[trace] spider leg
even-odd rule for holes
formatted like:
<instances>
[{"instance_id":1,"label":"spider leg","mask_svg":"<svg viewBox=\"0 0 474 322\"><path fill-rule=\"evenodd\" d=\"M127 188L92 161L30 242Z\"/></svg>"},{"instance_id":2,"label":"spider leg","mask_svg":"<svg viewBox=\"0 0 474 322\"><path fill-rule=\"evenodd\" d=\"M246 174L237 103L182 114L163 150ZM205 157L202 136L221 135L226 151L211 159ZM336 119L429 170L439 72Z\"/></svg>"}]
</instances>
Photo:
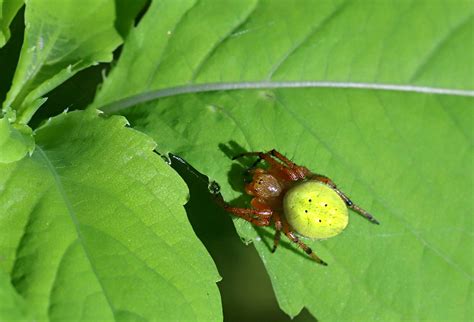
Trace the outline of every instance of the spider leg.
<instances>
[{"instance_id":1,"label":"spider leg","mask_svg":"<svg viewBox=\"0 0 474 322\"><path fill-rule=\"evenodd\" d=\"M371 214L351 201L348 196L345 195L342 191L338 189L336 185L332 180L325 176L317 174L312 174L309 178L309 179L314 180L316 180L324 183L331 187L337 194L341 197L348 207L352 209L362 216L367 219L371 222L375 224L380 224Z\"/></svg>"},{"instance_id":2,"label":"spider leg","mask_svg":"<svg viewBox=\"0 0 474 322\"><path fill-rule=\"evenodd\" d=\"M272 209L260 209L242 208L234 207L229 204L225 202L221 194L218 193L214 195L217 203L225 210L257 226L266 226L270 225L270 219L272 216Z\"/></svg>"},{"instance_id":3,"label":"spider leg","mask_svg":"<svg viewBox=\"0 0 474 322\"><path fill-rule=\"evenodd\" d=\"M298 244L298 246L304 250L306 254L312 257L312 259L322 265L327 266L327 263L325 262L314 253L311 248L304 243L300 241L298 237L291 231L289 226L287 222L283 222L283 227L285 235L293 242L297 244Z\"/></svg>"},{"instance_id":4,"label":"spider leg","mask_svg":"<svg viewBox=\"0 0 474 322\"><path fill-rule=\"evenodd\" d=\"M293 162L289 159L273 148L272 150L267 153L271 155L275 158L282 162L286 167L290 169L291 173L292 180L295 181L306 178L311 172L310 170L303 166L298 165Z\"/></svg>"},{"instance_id":5,"label":"spider leg","mask_svg":"<svg viewBox=\"0 0 474 322\"><path fill-rule=\"evenodd\" d=\"M270 167L269 170L271 173L277 176L283 176L286 180L293 181L297 181L306 177L309 172L309 170L303 167L298 166L293 163L293 167L288 166L288 165L278 161L272 156L273 151L280 155L284 157L275 150L272 151L266 153L264 152L248 152L240 154L234 157L233 160L245 156L258 156L259 158L249 170L251 171L253 167L257 165L261 160L265 160Z\"/></svg>"},{"instance_id":6,"label":"spider leg","mask_svg":"<svg viewBox=\"0 0 474 322\"><path fill-rule=\"evenodd\" d=\"M273 156L282 162L287 166L290 168L295 168L297 165L293 162L287 158L275 149L273 149L267 153Z\"/></svg>"},{"instance_id":7,"label":"spider leg","mask_svg":"<svg viewBox=\"0 0 474 322\"><path fill-rule=\"evenodd\" d=\"M249 167L246 169L244 173L246 174L250 174L262 160L262 159L260 156L260 152L245 152L247 153L242 153L233 157L232 156L232 160L235 160L242 157L247 156L259 156L257 160Z\"/></svg>"},{"instance_id":8,"label":"spider leg","mask_svg":"<svg viewBox=\"0 0 474 322\"><path fill-rule=\"evenodd\" d=\"M271 251L272 251L273 254L276 250L279 244L280 238L281 237L282 223L280 216L278 213L274 213L274 219L276 231L274 237L274 245Z\"/></svg>"},{"instance_id":9,"label":"spider leg","mask_svg":"<svg viewBox=\"0 0 474 322\"><path fill-rule=\"evenodd\" d=\"M311 180L315 180L324 183L332 188L336 188L336 184L329 178L323 175L311 173L307 178Z\"/></svg>"},{"instance_id":10,"label":"spider leg","mask_svg":"<svg viewBox=\"0 0 474 322\"><path fill-rule=\"evenodd\" d=\"M380 224L378 220L377 220L368 212L362 208L355 204L349 199L346 196L347 200L346 203L348 206L348 207L352 209L362 216L367 219L371 222L378 225L379 224Z\"/></svg>"},{"instance_id":11,"label":"spider leg","mask_svg":"<svg viewBox=\"0 0 474 322\"><path fill-rule=\"evenodd\" d=\"M247 171L249 171L255 168L258 164L259 163L263 160L262 159L260 156L250 167Z\"/></svg>"},{"instance_id":12,"label":"spider leg","mask_svg":"<svg viewBox=\"0 0 474 322\"><path fill-rule=\"evenodd\" d=\"M278 162L271 163L273 167L275 163L279 165L279 171L283 172L287 176L289 180L294 181L298 181L307 177L311 172L306 167L298 165L293 162L276 150L272 148L272 150L266 153L266 155L273 157L272 160L276 159ZM267 159L265 159L268 163Z\"/></svg>"},{"instance_id":13,"label":"spider leg","mask_svg":"<svg viewBox=\"0 0 474 322\"><path fill-rule=\"evenodd\" d=\"M242 157L247 156L257 156L259 157L254 163L251 167L252 168L256 166L260 161L264 159L268 162L268 158L265 158L264 155L268 156L272 156L279 160L280 161L286 166L290 168L292 168L296 167L296 164L284 156L276 150L272 149L271 151L267 152L245 152L233 157L232 160L235 160Z\"/></svg>"},{"instance_id":14,"label":"spider leg","mask_svg":"<svg viewBox=\"0 0 474 322\"><path fill-rule=\"evenodd\" d=\"M274 157L279 160L287 166L291 168L295 167L297 165L276 150L274 149L273 149L268 152L245 152L233 157L232 160L233 160L246 156L259 156L261 161L262 157L263 154L270 155Z\"/></svg>"}]
</instances>

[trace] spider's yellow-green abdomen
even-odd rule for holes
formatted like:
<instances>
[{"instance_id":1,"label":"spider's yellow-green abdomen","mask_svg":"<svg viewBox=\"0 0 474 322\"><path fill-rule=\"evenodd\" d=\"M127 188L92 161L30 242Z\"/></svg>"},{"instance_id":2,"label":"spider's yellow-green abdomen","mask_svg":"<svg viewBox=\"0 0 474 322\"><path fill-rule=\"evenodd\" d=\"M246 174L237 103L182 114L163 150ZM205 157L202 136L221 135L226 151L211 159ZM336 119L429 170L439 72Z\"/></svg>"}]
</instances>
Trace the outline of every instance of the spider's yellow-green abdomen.
<instances>
[{"instance_id":1,"label":"spider's yellow-green abdomen","mask_svg":"<svg viewBox=\"0 0 474 322\"><path fill-rule=\"evenodd\" d=\"M285 216L288 222L294 229L298 233L304 236L315 239L323 239L335 236L342 232L348 224L348 210L344 202L338 194L331 188L322 182L316 181L306 181L288 190L283 199L283 204Z\"/></svg>"}]
</instances>

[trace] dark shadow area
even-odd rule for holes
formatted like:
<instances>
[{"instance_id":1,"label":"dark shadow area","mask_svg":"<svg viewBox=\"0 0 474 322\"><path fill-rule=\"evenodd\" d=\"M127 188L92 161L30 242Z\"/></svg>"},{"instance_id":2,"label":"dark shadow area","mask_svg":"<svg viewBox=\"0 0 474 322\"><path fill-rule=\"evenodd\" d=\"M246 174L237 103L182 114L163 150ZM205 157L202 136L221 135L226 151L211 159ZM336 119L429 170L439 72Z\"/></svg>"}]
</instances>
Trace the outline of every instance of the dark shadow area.
<instances>
[{"instance_id":1,"label":"dark shadow area","mask_svg":"<svg viewBox=\"0 0 474 322\"><path fill-rule=\"evenodd\" d=\"M7 93L11 86L12 81L19 57L23 41L25 24L24 26L24 6L17 14L10 26L11 36L10 38L3 48L0 48L0 74L1 72L0 81L0 102L4 101Z\"/></svg>"},{"instance_id":2,"label":"dark shadow area","mask_svg":"<svg viewBox=\"0 0 474 322\"><path fill-rule=\"evenodd\" d=\"M190 200L185 207L190 221L198 237L203 243L213 259L223 280L217 283L221 294L224 314L224 321L230 322L235 321L257 322L266 321L316 321L306 310L292 320L281 311L278 305L267 273L254 247L244 245L237 234L230 215L214 202L214 198L210 192L208 178L198 172L180 158L170 155L171 165L182 177L188 185L190 192Z\"/></svg>"},{"instance_id":3,"label":"dark shadow area","mask_svg":"<svg viewBox=\"0 0 474 322\"><path fill-rule=\"evenodd\" d=\"M30 127L35 128L48 118L58 115L66 109L70 111L84 109L93 101L97 88L102 82L103 74L110 65L108 64L100 64L96 66L92 66L79 72L72 77L61 84L50 92L43 95L49 99L41 106L35 114L30 122Z\"/></svg>"},{"instance_id":4,"label":"dark shadow area","mask_svg":"<svg viewBox=\"0 0 474 322\"><path fill-rule=\"evenodd\" d=\"M314 263L313 259L305 254L301 249L297 248L291 246L292 241L291 243L283 234L280 242L276 251L277 253L280 249L284 249L304 258L304 259ZM255 227L257 233L266 247L271 251L273 247L274 234L274 230L270 231L266 230L261 227Z\"/></svg>"},{"instance_id":5,"label":"dark shadow area","mask_svg":"<svg viewBox=\"0 0 474 322\"><path fill-rule=\"evenodd\" d=\"M133 26L137 26L147 11L151 4L151 0L135 0L131 1L127 0L115 0L116 17L115 22L115 29L119 32L121 36L125 39Z\"/></svg>"},{"instance_id":6,"label":"dark shadow area","mask_svg":"<svg viewBox=\"0 0 474 322\"><path fill-rule=\"evenodd\" d=\"M251 182L251 176L248 170L252 166L253 161L248 158L239 158L233 163L231 168L228 174L228 182L231 187L234 191L243 192L245 183ZM233 159L236 156L242 153L247 152L244 148L234 141L230 141L227 145L223 144L219 144L219 148L229 159ZM240 203L241 206L244 203ZM233 204L235 203L231 202Z\"/></svg>"}]
</instances>

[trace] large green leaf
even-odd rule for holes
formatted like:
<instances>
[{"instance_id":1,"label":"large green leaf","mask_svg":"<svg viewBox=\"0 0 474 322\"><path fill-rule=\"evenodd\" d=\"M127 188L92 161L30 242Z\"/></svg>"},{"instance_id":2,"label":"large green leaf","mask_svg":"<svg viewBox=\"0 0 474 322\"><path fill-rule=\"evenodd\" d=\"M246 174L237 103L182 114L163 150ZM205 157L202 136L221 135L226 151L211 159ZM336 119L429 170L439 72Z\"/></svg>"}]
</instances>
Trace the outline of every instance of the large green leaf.
<instances>
[{"instance_id":1,"label":"large green leaf","mask_svg":"<svg viewBox=\"0 0 474 322\"><path fill-rule=\"evenodd\" d=\"M96 99L97 107L147 90L202 83L221 83L230 82L236 87L254 87L259 85L241 83L266 80L279 81L295 81L365 82L367 86L384 84L417 85L454 89L472 89L474 85L474 73L472 37L474 6L471 1L394 1L386 0L377 2L336 0L332 1L303 0L291 7L284 1L184 1L155 0L135 32L128 38L119 63L105 82Z\"/></svg>"},{"instance_id":2,"label":"large green leaf","mask_svg":"<svg viewBox=\"0 0 474 322\"><path fill-rule=\"evenodd\" d=\"M333 178L355 201L375 214L382 224L375 227L352 213L350 227L340 236L321 242L308 241L322 258L329 262L329 267L318 266L287 242L273 256L265 244L271 243L273 229L255 230L247 223L236 220L241 235L254 242L269 273L280 305L292 317L305 307L322 320L378 320L467 319L473 315L472 302L473 261L472 250L473 168L473 106L474 71L472 34L474 6L468 1L388 1L300 1L290 7L285 1L215 1L186 2L155 1L138 27L129 35L120 60L97 96L95 106L107 111L125 113L135 126L154 137L161 151L179 154L199 170L220 183L225 197L229 200L242 196L242 167L229 161L229 155L246 150L279 149L297 162ZM116 100L152 89L159 89L121 102ZM250 89L246 91L209 92L236 88ZM132 108L127 108L154 98L162 99ZM220 6L231 7L223 15Z\"/></svg>"},{"instance_id":3,"label":"large green leaf","mask_svg":"<svg viewBox=\"0 0 474 322\"><path fill-rule=\"evenodd\" d=\"M23 4L23 0L0 0L0 48L3 47L10 37L10 31L9 26L16 14Z\"/></svg>"},{"instance_id":4,"label":"large green leaf","mask_svg":"<svg viewBox=\"0 0 474 322\"><path fill-rule=\"evenodd\" d=\"M0 167L0 252L2 256L0 268L10 274L13 285L39 321L105 320L201 320L212 321L221 319L220 298L215 282L219 278L213 262L194 234L182 206L187 201L187 187L176 174L153 150L155 144L149 137L125 127L126 121L122 116L103 120L92 110L87 112L75 112L58 116L36 131L37 146L32 156Z\"/></svg>"},{"instance_id":5,"label":"large green leaf","mask_svg":"<svg viewBox=\"0 0 474 322\"><path fill-rule=\"evenodd\" d=\"M225 198L231 200L242 194L242 168L229 160L229 156L245 150L266 150L277 148L297 162L334 179L356 202L370 210L383 223L376 227L353 213L348 230L338 237L320 242L309 242L320 256L330 264L327 268L315 264L300 251L290 251L284 247L272 255L267 245L272 243L272 230L254 232L247 223L239 222L239 231L247 240L265 240L255 243L271 277L279 303L288 314L294 316L305 306L316 316L325 320L377 320L460 319L469 317L473 262L471 254L465 250L473 245L471 232L473 203L472 136L471 125L456 120L473 120L472 99L370 91L302 89L195 95L164 99L158 104L148 104L135 109L129 116L138 128L155 135L162 150L175 152L222 185ZM424 296L433 292L438 296ZM240 148L233 149L234 141Z\"/></svg>"},{"instance_id":6,"label":"large green leaf","mask_svg":"<svg viewBox=\"0 0 474 322\"><path fill-rule=\"evenodd\" d=\"M52 1L39 1L31 0L26 2L25 21L26 26L23 46L11 88L3 104L3 111L15 110L20 122L27 123L36 110L46 101L42 96L84 68L102 62L110 61L112 57L112 52L121 42L121 38L114 29L115 7L113 0L92 0L76 1L72 0Z\"/></svg>"}]
</instances>

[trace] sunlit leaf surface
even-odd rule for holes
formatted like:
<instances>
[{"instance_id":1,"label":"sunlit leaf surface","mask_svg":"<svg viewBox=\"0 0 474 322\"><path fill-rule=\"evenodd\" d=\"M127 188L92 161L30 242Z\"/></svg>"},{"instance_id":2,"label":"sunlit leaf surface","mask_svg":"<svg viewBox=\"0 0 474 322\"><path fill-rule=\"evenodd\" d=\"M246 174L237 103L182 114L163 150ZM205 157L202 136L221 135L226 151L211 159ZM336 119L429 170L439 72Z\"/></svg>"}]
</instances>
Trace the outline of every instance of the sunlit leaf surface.
<instances>
[{"instance_id":1,"label":"sunlit leaf surface","mask_svg":"<svg viewBox=\"0 0 474 322\"><path fill-rule=\"evenodd\" d=\"M219 277L211 258L194 234L182 206L187 201L187 186L153 150L155 143L146 135L125 127L126 121L123 117L100 118L94 110L86 112L74 112L56 117L36 131L36 148L34 154L15 163L0 164L0 269L10 274L12 283L38 321L100 321L137 320L152 321L186 320L221 321L220 297L215 283Z\"/></svg>"}]
</instances>

